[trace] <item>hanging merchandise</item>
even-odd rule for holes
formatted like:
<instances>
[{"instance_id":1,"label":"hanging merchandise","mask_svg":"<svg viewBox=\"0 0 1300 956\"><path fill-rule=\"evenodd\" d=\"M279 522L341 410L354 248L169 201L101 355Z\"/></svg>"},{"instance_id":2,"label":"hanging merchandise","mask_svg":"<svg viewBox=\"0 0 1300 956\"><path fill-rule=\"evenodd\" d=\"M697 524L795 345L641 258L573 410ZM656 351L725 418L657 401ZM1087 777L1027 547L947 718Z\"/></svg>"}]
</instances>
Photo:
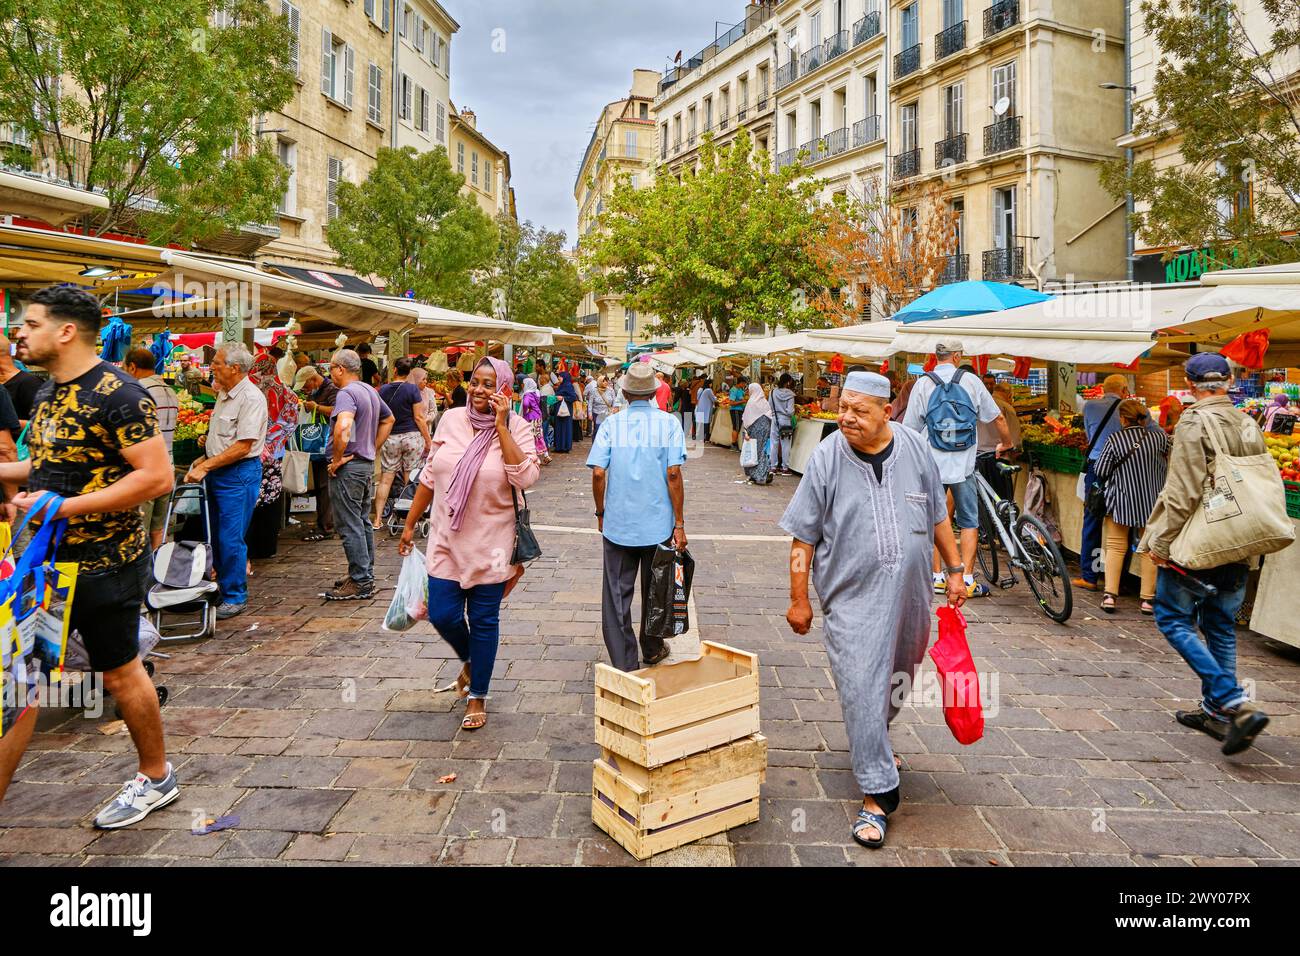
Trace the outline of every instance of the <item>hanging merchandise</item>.
<instances>
[{"instance_id":1,"label":"hanging merchandise","mask_svg":"<svg viewBox=\"0 0 1300 956\"><path fill-rule=\"evenodd\" d=\"M474 355L470 350L466 349L461 351L457 359L456 368L467 375L472 374L476 363Z\"/></svg>"},{"instance_id":2,"label":"hanging merchandise","mask_svg":"<svg viewBox=\"0 0 1300 956\"><path fill-rule=\"evenodd\" d=\"M844 359L840 354L836 353L832 358L828 366L828 371L836 374L843 373L844 369Z\"/></svg>"},{"instance_id":3,"label":"hanging merchandise","mask_svg":"<svg viewBox=\"0 0 1300 956\"><path fill-rule=\"evenodd\" d=\"M988 371L989 355L979 355L974 357L970 360L975 372L981 376L986 375Z\"/></svg>"},{"instance_id":4,"label":"hanging merchandise","mask_svg":"<svg viewBox=\"0 0 1300 956\"><path fill-rule=\"evenodd\" d=\"M934 370L937 366L937 355L931 354L924 365L923 370L928 373Z\"/></svg>"},{"instance_id":5,"label":"hanging merchandise","mask_svg":"<svg viewBox=\"0 0 1300 956\"><path fill-rule=\"evenodd\" d=\"M114 363L121 363L131 342L132 326L126 323L119 314L110 314L108 324L101 332L102 349L101 358L106 361Z\"/></svg>"},{"instance_id":6,"label":"hanging merchandise","mask_svg":"<svg viewBox=\"0 0 1300 956\"><path fill-rule=\"evenodd\" d=\"M174 348L170 340L171 336L170 331L166 329L155 336L150 349L155 358L155 374L162 374Z\"/></svg>"},{"instance_id":7,"label":"hanging merchandise","mask_svg":"<svg viewBox=\"0 0 1300 956\"><path fill-rule=\"evenodd\" d=\"M448 363L446 353L440 350L436 350L430 353L427 364L428 369L435 374L444 374L448 369Z\"/></svg>"},{"instance_id":8,"label":"hanging merchandise","mask_svg":"<svg viewBox=\"0 0 1300 956\"><path fill-rule=\"evenodd\" d=\"M1222 349L1220 354L1244 367L1252 369L1262 369L1264 365L1264 357L1270 345L1270 331L1266 329L1256 329L1244 333L1231 341Z\"/></svg>"},{"instance_id":9,"label":"hanging merchandise","mask_svg":"<svg viewBox=\"0 0 1300 956\"><path fill-rule=\"evenodd\" d=\"M1016 357L1014 367L1012 373L1012 377L1019 380L1023 380L1029 377L1031 366L1031 359L1027 357Z\"/></svg>"},{"instance_id":10,"label":"hanging merchandise","mask_svg":"<svg viewBox=\"0 0 1300 956\"><path fill-rule=\"evenodd\" d=\"M526 376L532 376L535 366L534 359L530 356L523 359L522 370Z\"/></svg>"}]
</instances>

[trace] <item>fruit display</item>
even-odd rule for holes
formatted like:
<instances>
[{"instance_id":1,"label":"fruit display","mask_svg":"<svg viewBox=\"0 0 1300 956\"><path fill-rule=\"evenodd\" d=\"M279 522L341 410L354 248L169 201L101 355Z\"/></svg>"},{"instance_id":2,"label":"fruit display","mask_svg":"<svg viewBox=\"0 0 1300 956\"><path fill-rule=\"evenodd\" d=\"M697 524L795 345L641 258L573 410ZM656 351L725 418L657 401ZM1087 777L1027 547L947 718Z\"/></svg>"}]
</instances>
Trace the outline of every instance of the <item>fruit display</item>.
<instances>
[{"instance_id":1,"label":"fruit display","mask_svg":"<svg viewBox=\"0 0 1300 956\"><path fill-rule=\"evenodd\" d=\"M1276 462L1283 479L1287 481L1300 482L1300 437L1265 434L1266 445L1270 454Z\"/></svg>"},{"instance_id":2,"label":"fruit display","mask_svg":"<svg viewBox=\"0 0 1300 956\"><path fill-rule=\"evenodd\" d=\"M180 393L178 398L179 407L177 425L174 437L176 441L194 440L208 433L211 411L204 405L187 393Z\"/></svg>"},{"instance_id":3,"label":"fruit display","mask_svg":"<svg viewBox=\"0 0 1300 956\"><path fill-rule=\"evenodd\" d=\"M1088 443L1086 434L1083 430L1060 424L1048 424L1055 420L1049 418L1043 425L1027 424L1022 425L1021 430L1022 441L1026 443L1076 449L1081 451L1086 449Z\"/></svg>"}]
</instances>

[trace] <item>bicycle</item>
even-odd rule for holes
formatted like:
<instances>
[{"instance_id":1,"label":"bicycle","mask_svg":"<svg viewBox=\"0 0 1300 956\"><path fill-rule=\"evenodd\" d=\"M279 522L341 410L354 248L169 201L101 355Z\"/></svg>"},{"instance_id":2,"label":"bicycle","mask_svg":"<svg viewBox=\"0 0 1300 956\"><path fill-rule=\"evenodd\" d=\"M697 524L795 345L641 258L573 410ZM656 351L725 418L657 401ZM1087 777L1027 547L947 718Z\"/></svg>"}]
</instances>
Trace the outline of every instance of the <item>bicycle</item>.
<instances>
[{"instance_id":1,"label":"bicycle","mask_svg":"<svg viewBox=\"0 0 1300 956\"><path fill-rule=\"evenodd\" d=\"M988 585L1008 589L1016 584L1016 569L1022 571L1043 612L1058 623L1064 623L1072 614L1072 591L1068 571L1062 554L1043 522L1032 514L1022 513L1015 502L1002 499L978 470L975 474L980 514L979 518L977 560ZM1013 475L1021 470L1021 466L998 461L996 465L1002 475ZM1006 578L999 578L999 549L1004 552L1009 565Z\"/></svg>"}]
</instances>

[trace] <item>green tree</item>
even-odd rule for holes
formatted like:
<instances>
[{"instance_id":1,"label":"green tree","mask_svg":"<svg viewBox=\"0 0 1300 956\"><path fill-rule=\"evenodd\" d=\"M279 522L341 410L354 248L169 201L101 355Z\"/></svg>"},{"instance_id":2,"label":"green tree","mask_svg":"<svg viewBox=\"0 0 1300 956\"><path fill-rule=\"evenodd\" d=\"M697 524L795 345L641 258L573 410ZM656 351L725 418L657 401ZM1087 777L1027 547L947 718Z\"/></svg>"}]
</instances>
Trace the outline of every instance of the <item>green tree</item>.
<instances>
[{"instance_id":1,"label":"green tree","mask_svg":"<svg viewBox=\"0 0 1300 956\"><path fill-rule=\"evenodd\" d=\"M683 174L681 181L661 170L652 187L635 190L626 177L615 189L598 225L582 242L582 264L597 291L622 294L625 306L659 316L653 335L690 333L701 321L714 342L726 342L749 321L798 328L826 326L830 321L812 307L811 300L822 289L837 284L834 272L819 262L812 249L826 228L815 198L822 184L804 178L796 165L772 173L767 153L754 153L748 131L742 128L728 147L719 149L707 133L701 148L699 172Z\"/></svg>"},{"instance_id":2,"label":"green tree","mask_svg":"<svg viewBox=\"0 0 1300 956\"><path fill-rule=\"evenodd\" d=\"M93 234L132 228L154 241L187 243L251 223L273 222L287 176L270 141L255 134L254 117L285 105L294 90L293 37L283 18L262 0L172 0L158 4L119 0L0 0L0 120L21 128L30 147L26 160L50 176L105 195L110 206L86 214L81 224ZM214 26L218 12L225 26Z\"/></svg>"},{"instance_id":3,"label":"green tree","mask_svg":"<svg viewBox=\"0 0 1300 956\"><path fill-rule=\"evenodd\" d=\"M527 221L521 224L507 214L497 216L499 240L495 257L481 283L489 298L494 316L505 320L544 326L557 326L572 330L575 326L575 311L584 293L576 267L564 251L566 237L564 231L551 231Z\"/></svg>"},{"instance_id":4,"label":"green tree","mask_svg":"<svg viewBox=\"0 0 1300 956\"><path fill-rule=\"evenodd\" d=\"M1176 136L1183 163L1162 169L1150 158L1133 163L1130 171L1123 159L1108 162L1101 171L1101 183L1118 200L1131 190L1135 200L1149 208L1133 217L1133 225L1151 245L1206 247L1223 264L1257 264L1297 259L1300 251L1281 237L1300 228L1300 94L1289 77L1300 40L1300 0L1258 0L1268 21L1268 37L1248 34L1240 8L1223 0L1179 0L1156 3L1147 1L1140 6L1147 30L1162 55L1155 69L1153 104L1134 109L1134 132L1158 139Z\"/></svg>"},{"instance_id":5,"label":"green tree","mask_svg":"<svg viewBox=\"0 0 1300 956\"><path fill-rule=\"evenodd\" d=\"M486 311L476 274L489 267L498 239L494 224L472 197L460 193L465 177L452 169L444 147L421 153L410 147L379 150L376 164L363 184L340 181L337 194L338 216L326 226L326 239L344 265L363 275L379 275L394 295L413 289L415 298L449 308Z\"/></svg>"}]
</instances>

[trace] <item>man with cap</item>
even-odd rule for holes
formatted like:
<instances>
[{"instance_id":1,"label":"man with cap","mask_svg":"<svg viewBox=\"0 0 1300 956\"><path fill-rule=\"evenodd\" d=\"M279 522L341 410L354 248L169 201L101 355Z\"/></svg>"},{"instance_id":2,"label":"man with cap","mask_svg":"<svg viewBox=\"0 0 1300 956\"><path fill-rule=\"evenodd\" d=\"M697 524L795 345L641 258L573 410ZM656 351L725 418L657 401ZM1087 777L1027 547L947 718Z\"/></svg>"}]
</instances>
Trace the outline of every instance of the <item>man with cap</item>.
<instances>
[{"instance_id":1,"label":"man with cap","mask_svg":"<svg viewBox=\"0 0 1300 956\"><path fill-rule=\"evenodd\" d=\"M840 399L838 432L817 446L780 524L793 537L790 566L791 602L786 619L796 634L808 634L814 616L807 592L810 573L824 612L823 635L843 712L855 779L865 798L852 830L855 841L876 848L884 843L887 816L899 805L899 774L887 730L907 693L898 694L896 684L910 685L930 640L931 600L926 574L934 547L943 555L949 604L959 608L966 598L959 552L948 517L941 474L922 437L911 429L891 425L890 383L877 373L855 372L847 376Z\"/></svg>"},{"instance_id":2,"label":"man with cap","mask_svg":"<svg viewBox=\"0 0 1300 956\"><path fill-rule=\"evenodd\" d=\"M596 435L586 464L591 468L596 521L603 537L602 633L613 666L627 672L662 661L671 651L663 640L643 633L651 564L657 546L670 540L679 551L688 546L684 526L684 487L680 469L686 458L685 438L679 418L656 407L654 400L660 384L649 363L633 362L621 383L626 407L605 421ZM641 581L643 611L639 650L631 621L631 605L638 577Z\"/></svg>"},{"instance_id":3,"label":"man with cap","mask_svg":"<svg viewBox=\"0 0 1300 956\"><path fill-rule=\"evenodd\" d=\"M953 519L960 533L961 562L964 568L963 584L968 597L986 596L989 592L987 585L974 582L973 571L978 542L979 502L975 474L978 448L978 423L994 426L999 440L994 449L995 456L1014 446L1005 415L978 376L961 369L962 344L954 339L944 339L935 345L936 368L917 379L909 397L903 425L926 435L945 490L951 494ZM949 580L940 568L940 555L936 552L933 563L933 586L936 593L944 593ZM960 389L948 389L949 383L957 385Z\"/></svg>"},{"instance_id":4,"label":"man with cap","mask_svg":"<svg viewBox=\"0 0 1300 956\"><path fill-rule=\"evenodd\" d=\"M1256 422L1235 407L1227 394L1232 376L1227 360L1217 353L1195 354L1184 366L1188 385L1197 400L1183 411L1175 429L1166 481L1136 551L1147 552L1158 567L1154 620L1166 639L1200 677L1202 697L1198 711L1175 711L1176 721L1223 741L1222 752L1229 755L1246 750L1269 720L1251 701L1236 677L1235 618L1244 601L1250 565L1235 562L1192 574L1172 566L1169 549L1201 503L1206 480L1213 473L1215 450L1211 430L1228 456L1267 455L1266 443ZM1213 585L1214 593L1208 593L1205 584Z\"/></svg>"}]
</instances>

